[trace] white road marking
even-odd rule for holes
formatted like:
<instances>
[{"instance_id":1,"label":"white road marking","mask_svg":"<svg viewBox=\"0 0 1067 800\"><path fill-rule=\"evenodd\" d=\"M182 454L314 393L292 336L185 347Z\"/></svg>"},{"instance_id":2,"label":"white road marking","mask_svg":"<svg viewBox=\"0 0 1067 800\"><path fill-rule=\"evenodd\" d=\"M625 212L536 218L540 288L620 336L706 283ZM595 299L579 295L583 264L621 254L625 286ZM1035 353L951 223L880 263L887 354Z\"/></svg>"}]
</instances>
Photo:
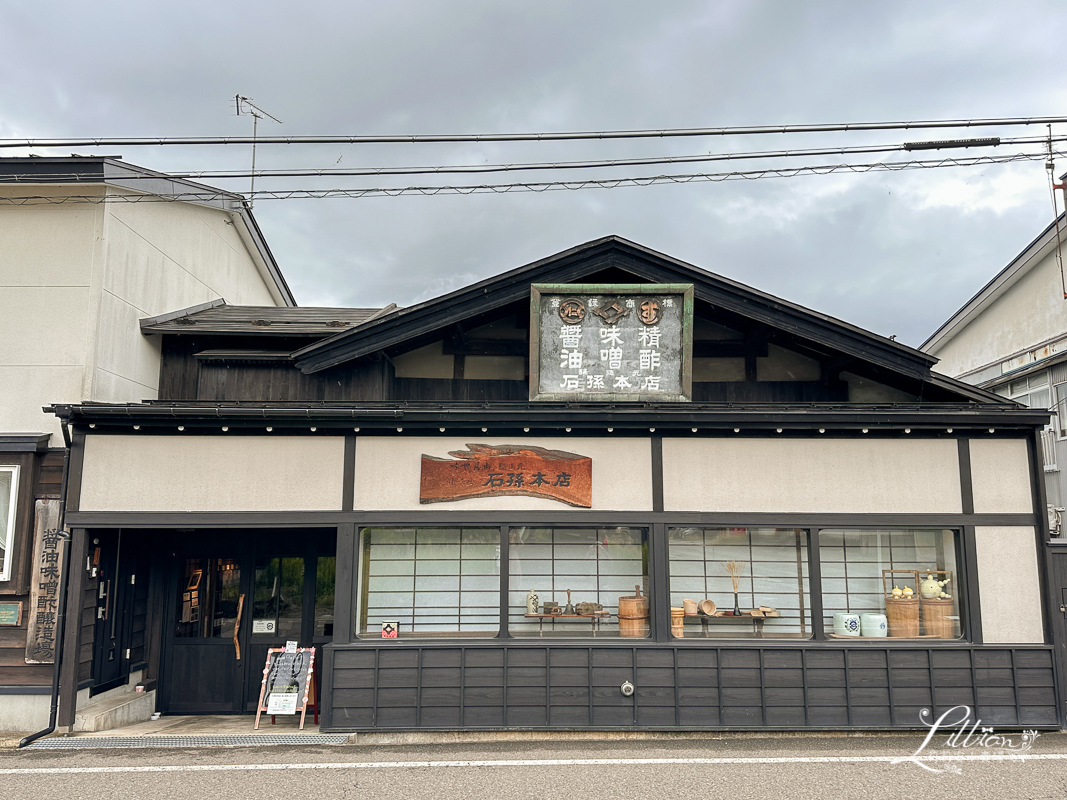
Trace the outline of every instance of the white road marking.
<instances>
[{"instance_id":1,"label":"white road marking","mask_svg":"<svg viewBox=\"0 0 1067 800\"><path fill-rule=\"evenodd\" d=\"M17 775L56 775L71 774L266 771L453 768L502 767L693 765L823 764L850 763L890 763L901 760L902 756L810 756L806 757L762 757L591 759L532 759L342 762L266 764L172 765L27 768L0 769L0 776ZM1067 760L1067 753L1025 754L986 754L921 755L921 761L979 762Z\"/></svg>"}]
</instances>

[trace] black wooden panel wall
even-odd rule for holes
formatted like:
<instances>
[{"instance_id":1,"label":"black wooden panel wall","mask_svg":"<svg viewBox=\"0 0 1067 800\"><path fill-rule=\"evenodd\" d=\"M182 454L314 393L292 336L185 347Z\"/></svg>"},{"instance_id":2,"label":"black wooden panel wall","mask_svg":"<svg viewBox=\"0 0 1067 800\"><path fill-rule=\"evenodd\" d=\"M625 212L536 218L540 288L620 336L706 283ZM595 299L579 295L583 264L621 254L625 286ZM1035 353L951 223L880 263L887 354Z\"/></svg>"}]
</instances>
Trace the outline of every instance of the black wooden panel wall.
<instances>
[{"instance_id":1,"label":"black wooden panel wall","mask_svg":"<svg viewBox=\"0 0 1067 800\"><path fill-rule=\"evenodd\" d=\"M496 646L344 646L328 649L325 667L333 676L327 729L341 731L381 729L554 728L716 729L721 728L924 728L919 713L929 707L936 716L959 704L973 706L984 725L1058 728L1051 649L1038 647L910 648L695 648L543 646ZM619 688L627 680L637 686L633 697L624 697Z\"/></svg>"}]
</instances>

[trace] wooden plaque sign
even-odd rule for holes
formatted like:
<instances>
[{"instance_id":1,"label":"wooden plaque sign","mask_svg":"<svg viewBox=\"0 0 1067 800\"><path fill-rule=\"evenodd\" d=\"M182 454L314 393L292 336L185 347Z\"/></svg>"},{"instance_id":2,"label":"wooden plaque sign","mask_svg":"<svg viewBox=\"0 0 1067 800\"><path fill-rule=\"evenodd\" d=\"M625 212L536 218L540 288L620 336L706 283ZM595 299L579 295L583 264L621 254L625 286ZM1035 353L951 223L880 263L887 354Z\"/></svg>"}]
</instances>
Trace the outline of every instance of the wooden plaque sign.
<instances>
[{"instance_id":1,"label":"wooden plaque sign","mask_svg":"<svg viewBox=\"0 0 1067 800\"><path fill-rule=\"evenodd\" d=\"M530 371L530 400L541 401L623 402L689 402L692 395L692 341L694 302L693 284L532 284L531 288Z\"/></svg>"},{"instance_id":2,"label":"wooden plaque sign","mask_svg":"<svg viewBox=\"0 0 1067 800\"><path fill-rule=\"evenodd\" d=\"M31 664L54 664L58 632L57 623L59 612L59 591L62 581L64 540L58 529L60 505L59 499L36 500L33 557L31 568L31 591L26 613L28 623L25 662Z\"/></svg>"},{"instance_id":3,"label":"wooden plaque sign","mask_svg":"<svg viewBox=\"0 0 1067 800\"><path fill-rule=\"evenodd\" d=\"M468 443L467 450L449 451L455 460L440 458L423 454L421 462L420 503L447 502L470 498L518 495L547 498L578 507L590 508L592 496L592 459L578 454L534 446L506 444L496 446Z\"/></svg>"},{"instance_id":4,"label":"wooden plaque sign","mask_svg":"<svg viewBox=\"0 0 1067 800\"><path fill-rule=\"evenodd\" d=\"M283 648L268 648L264 670L254 729L259 728L261 714L301 714L299 728L303 728L310 695L314 705L314 648Z\"/></svg>"}]
</instances>

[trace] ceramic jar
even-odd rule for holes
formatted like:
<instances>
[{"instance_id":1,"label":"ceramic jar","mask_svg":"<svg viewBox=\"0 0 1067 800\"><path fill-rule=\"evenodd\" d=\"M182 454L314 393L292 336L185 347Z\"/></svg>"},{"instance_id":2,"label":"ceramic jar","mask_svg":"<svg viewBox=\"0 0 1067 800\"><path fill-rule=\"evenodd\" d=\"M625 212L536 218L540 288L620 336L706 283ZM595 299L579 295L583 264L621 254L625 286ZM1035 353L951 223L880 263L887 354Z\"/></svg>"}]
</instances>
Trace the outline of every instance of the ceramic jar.
<instances>
[{"instance_id":1,"label":"ceramic jar","mask_svg":"<svg viewBox=\"0 0 1067 800\"><path fill-rule=\"evenodd\" d=\"M865 637L887 637L887 618L885 614L867 613L860 616L861 633Z\"/></svg>"},{"instance_id":2,"label":"ceramic jar","mask_svg":"<svg viewBox=\"0 0 1067 800\"><path fill-rule=\"evenodd\" d=\"M834 623L834 633L843 636L861 636L861 620L860 615L843 612L836 612L833 617Z\"/></svg>"}]
</instances>

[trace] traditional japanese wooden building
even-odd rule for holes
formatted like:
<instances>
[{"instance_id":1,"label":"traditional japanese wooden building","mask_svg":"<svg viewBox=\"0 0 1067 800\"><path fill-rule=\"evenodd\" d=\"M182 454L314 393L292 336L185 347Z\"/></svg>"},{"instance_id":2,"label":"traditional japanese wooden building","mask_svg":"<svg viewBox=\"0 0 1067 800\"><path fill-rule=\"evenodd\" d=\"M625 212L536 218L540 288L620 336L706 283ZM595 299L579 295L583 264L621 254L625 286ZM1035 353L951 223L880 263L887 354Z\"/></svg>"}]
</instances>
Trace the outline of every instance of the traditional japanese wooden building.
<instances>
[{"instance_id":1,"label":"traditional japanese wooden building","mask_svg":"<svg viewBox=\"0 0 1067 800\"><path fill-rule=\"evenodd\" d=\"M255 706L266 649L292 639L317 648L324 730L510 729L920 728L920 710L970 705L986 725L1062 727L1063 581L1048 549L1038 438L1047 415L931 371L934 357L615 237L608 236L419 305L375 311L221 306L142 320L142 331L162 348L159 400L142 404L57 405L73 441L65 499L73 562L65 651L73 676L78 662L136 651L108 680L121 683L136 668L163 713L241 712ZM80 597L116 585L117 625L81 626ZM74 679L65 681L61 725L73 719Z\"/></svg>"}]
</instances>

